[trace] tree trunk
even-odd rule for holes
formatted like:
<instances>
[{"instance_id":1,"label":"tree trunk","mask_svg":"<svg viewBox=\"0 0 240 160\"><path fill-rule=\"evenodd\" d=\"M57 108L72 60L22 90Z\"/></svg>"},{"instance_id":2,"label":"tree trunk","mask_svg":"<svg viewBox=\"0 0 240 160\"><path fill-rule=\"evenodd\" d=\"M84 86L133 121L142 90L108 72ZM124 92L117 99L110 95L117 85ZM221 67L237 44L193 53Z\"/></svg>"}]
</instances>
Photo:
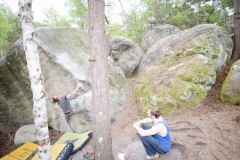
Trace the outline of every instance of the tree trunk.
<instances>
[{"instance_id":1,"label":"tree trunk","mask_svg":"<svg viewBox=\"0 0 240 160\"><path fill-rule=\"evenodd\" d=\"M50 152L50 143L47 119L46 98L46 94L45 92L43 75L42 75L37 46L36 42L34 40L34 30L33 19L32 4L32 0L19 0L19 14L21 22L23 35L23 42L24 48L26 55L27 66L29 73L29 77L31 84L31 88L33 95L33 104L34 102L33 110L34 120L38 142L39 156L40 159L47 160L51 159Z\"/></svg>"},{"instance_id":2,"label":"tree trunk","mask_svg":"<svg viewBox=\"0 0 240 160\"><path fill-rule=\"evenodd\" d=\"M234 0L234 18L233 16L234 24L234 46L232 58L231 62L233 63L237 61L239 58L240 60L240 1L238 0Z\"/></svg>"},{"instance_id":3,"label":"tree trunk","mask_svg":"<svg viewBox=\"0 0 240 160\"><path fill-rule=\"evenodd\" d=\"M113 160L112 149L111 129L110 114L110 107L108 95L109 95L109 89L108 84L109 86L108 75L108 68L106 48L106 36L104 19L105 15L105 4L104 0L88 0L89 16L89 26L90 42L91 50L90 48L91 56L89 60L91 65L92 74L91 79L92 77L92 88L93 100L92 98L93 106L93 134L94 160Z\"/></svg>"},{"instance_id":4,"label":"tree trunk","mask_svg":"<svg viewBox=\"0 0 240 160\"><path fill-rule=\"evenodd\" d=\"M198 6L198 10L197 19L197 25L199 25L200 13L201 4L201 0L198 0L197 2Z\"/></svg>"}]
</instances>

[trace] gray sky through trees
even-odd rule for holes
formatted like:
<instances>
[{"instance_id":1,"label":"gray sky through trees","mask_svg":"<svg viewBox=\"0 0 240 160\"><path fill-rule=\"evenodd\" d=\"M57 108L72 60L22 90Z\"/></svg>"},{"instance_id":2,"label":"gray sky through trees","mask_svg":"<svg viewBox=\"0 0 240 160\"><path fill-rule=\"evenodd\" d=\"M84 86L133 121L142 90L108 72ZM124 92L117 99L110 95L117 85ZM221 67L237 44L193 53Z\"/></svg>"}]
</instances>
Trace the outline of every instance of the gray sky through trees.
<instances>
[{"instance_id":1,"label":"gray sky through trees","mask_svg":"<svg viewBox=\"0 0 240 160\"><path fill-rule=\"evenodd\" d=\"M42 11L48 7L53 6L54 9L61 15L67 15L68 9L64 4L67 0L34 0L32 6L34 12L33 17L34 17L34 21L42 22L45 18L44 12ZM7 3L15 14L18 10L18 0L0 0L0 3ZM117 8L113 9L115 20L121 21L120 15L118 14L122 12L122 8L120 3L118 2L120 1L115 1L116 5L116 7ZM130 2L127 1L129 0L121 0L121 2L125 12L127 12L131 6ZM105 0L106 2L105 1L106 5L107 0Z\"/></svg>"}]
</instances>

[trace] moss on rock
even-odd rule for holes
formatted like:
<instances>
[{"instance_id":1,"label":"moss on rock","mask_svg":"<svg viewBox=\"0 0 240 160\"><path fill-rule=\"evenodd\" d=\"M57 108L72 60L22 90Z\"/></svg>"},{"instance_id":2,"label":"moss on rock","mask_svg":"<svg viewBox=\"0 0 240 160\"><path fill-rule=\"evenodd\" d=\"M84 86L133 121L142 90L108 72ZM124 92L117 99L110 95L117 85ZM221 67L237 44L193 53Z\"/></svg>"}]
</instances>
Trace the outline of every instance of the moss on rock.
<instances>
[{"instance_id":1,"label":"moss on rock","mask_svg":"<svg viewBox=\"0 0 240 160\"><path fill-rule=\"evenodd\" d=\"M178 108L183 108L193 106L200 102L205 98L207 94L207 90L194 83L183 81L179 79L173 85L171 88L171 94L172 96L176 101L178 105Z\"/></svg>"},{"instance_id":2,"label":"moss on rock","mask_svg":"<svg viewBox=\"0 0 240 160\"><path fill-rule=\"evenodd\" d=\"M223 102L230 103L236 105L238 105L240 102L240 95L239 86L236 84L239 83L238 76L240 72L240 71L238 66L240 65L240 61L238 61L234 63L230 69L230 70L222 86L220 93L220 98ZM237 65L237 68L233 68L236 67Z\"/></svg>"},{"instance_id":3,"label":"moss on rock","mask_svg":"<svg viewBox=\"0 0 240 160\"><path fill-rule=\"evenodd\" d=\"M176 111L180 108L188 107L196 105L200 102L207 96L208 90L207 86L215 83L216 75L215 69L213 64L211 60L202 55L195 55L184 59L188 62L186 63L179 64L169 69L168 63L164 63L165 67L160 67L164 64L157 66L155 64L151 67L138 78L136 86L134 93L138 99L142 107L143 115L147 116L147 112L150 106L158 106L161 110L163 115L167 115ZM177 63L172 58L172 64Z\"/></svg>"},{"instance_id":4,"label":"moss on rock","mask_svg":"<svg viewBox=\"0 0 240 160\"><path fill-rule=\"evenodd\" d=\"M240 116L237 116L236 119L236 120L239 124L240 120Z\"/></svg>"}]
</instances>

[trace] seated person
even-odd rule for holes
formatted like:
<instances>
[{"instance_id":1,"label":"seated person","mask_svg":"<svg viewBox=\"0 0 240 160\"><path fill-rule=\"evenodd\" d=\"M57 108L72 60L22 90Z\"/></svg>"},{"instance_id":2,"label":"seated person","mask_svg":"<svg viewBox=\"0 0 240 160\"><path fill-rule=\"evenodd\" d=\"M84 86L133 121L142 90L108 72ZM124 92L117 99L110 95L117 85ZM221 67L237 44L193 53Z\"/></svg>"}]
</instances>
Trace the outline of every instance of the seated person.
<instances>
[{"instance_id":1,"label":"seated person","mask_svg":"<svg viewBox=\"0 0 240 160\"><path fill-rule=\"evenodd\" d=\"M145 149L147 153L146 159L155 159L159 157L159 153L163 154L164 153L168 152L171 148L172 142L170 134L170 129L166 121L161 115L161 113L158 107L154 106L148 110L148 117L150 118L146 118L133 124L133 127L135 127L137 131ZM153 122L155 126L151 126L146 123L150 123Z\"/></svg>"}]
</instances>

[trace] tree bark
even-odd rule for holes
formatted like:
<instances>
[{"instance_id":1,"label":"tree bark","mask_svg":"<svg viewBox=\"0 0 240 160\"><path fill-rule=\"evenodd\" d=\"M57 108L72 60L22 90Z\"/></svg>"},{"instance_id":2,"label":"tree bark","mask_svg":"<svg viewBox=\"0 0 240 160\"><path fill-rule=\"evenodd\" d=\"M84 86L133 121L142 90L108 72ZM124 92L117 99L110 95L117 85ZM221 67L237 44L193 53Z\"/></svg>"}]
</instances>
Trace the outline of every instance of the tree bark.
<instances>
[{"instance_id":1,"label":"tree bark","mask_svg":"<svg viewBox=\"0 0 240 160\"><path fill-rule=\"evenodd\" d=\"M19 6L19 14L21 22L23 35L23 42L24 48L26 55L27 66L29 73L29 77L31 84L31 88L33 95L33 112L34 120L36 131L38 143L39 154L39 158L43 160L47 160L51 159L50 150L50 143L48 127L48 122L46 104L46 95L44 85L44 81L41 69L38 51L37 45L34 39L34 30L33 19L32 4L32 0L19 0L18 4Z\"/></svg>"},{"instance_id":2,"label":"tree bark","mask_svg":"<svg viewBox=\"0 0 240 160\"><path fill-rule=\"evenodd\" d=\"M199 25L200 13L201 4L201 0L198 0L197 2L198 6L198 10L197 19L197 25Z\"/></svg>"},{"instance_id":3,"label":"tree bark","mask_svg":"<svg viewBox=\"0 0 240 160\"><path fill-rule=\"evenodd\" d=\"M112 149L111 129L110 112L110 107L108 95L109 95L108 67L107 57L106 50L106 36L104 19L105 15L105 4L104 0L88 0L89 16L89 24L90 44L90 48L91 56L89 60L91 64L92 76L91 75L92 81L92 86L93 100L92 98L93 106L93 134L94 160L113 160Z\"/></svg>"},{"instance_id":4,"label":"tree bark","mask_svg":"<svg viewBox=\"0 0 240 160\"><path fill-rule=\"evenodd\" d=\"M232 58L231 62L233 63L237 61L239 58L240 60L240 1L238 0L234 0L234 18L233 16L234 24L234 46Z\"/></svg>"}]
</instances>

